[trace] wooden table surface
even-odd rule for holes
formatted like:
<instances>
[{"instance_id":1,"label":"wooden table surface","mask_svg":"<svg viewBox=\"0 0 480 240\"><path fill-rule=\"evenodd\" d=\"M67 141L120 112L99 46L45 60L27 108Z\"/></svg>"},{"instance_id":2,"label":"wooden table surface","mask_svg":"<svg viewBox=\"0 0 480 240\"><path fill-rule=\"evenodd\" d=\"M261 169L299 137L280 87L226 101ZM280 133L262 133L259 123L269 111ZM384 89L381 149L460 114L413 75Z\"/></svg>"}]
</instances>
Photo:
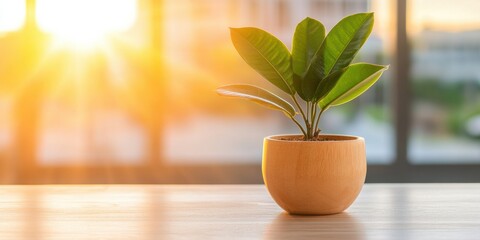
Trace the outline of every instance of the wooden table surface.
<instances>
[{"instance_id":1,"label":"wooden table surface","mask_svg":"<svg viewBox=\"0 0 480 240\"><path fill-rule=\"evenodd\" d=\"M327 216L292 216L285 213L273 202L262 185L87 185L33 186L0 186L0 239L261 239L454 239L480 239L480 184L367 184L356 202L344 213Z\"/></svg>"}]
</instances>

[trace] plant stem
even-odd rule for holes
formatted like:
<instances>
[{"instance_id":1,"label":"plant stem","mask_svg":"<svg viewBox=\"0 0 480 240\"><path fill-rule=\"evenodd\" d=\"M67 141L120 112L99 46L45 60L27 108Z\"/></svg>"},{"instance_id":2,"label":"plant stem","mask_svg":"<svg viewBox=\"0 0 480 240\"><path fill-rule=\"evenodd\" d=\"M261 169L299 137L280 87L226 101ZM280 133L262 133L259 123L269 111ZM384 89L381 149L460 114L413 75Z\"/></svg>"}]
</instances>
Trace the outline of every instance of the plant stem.
<instances>
[{"instance_id":1,"label":"plant stem","mask_svg":"<svg viewBox=\"0 0 480 240\"><path fill-rule=\"evenodd\" d=\"M311 121L310 118L311 120L310 116L311 118L310 111L310 102L306 102L306 111L307 121L309 122Z\"/></svg>"},{"instance_id":2,"label":"plant stem","mask_svg":"<svg viewBox=\"0 0 480 240\"><path fill-rule=\"evenodd\" d=\"M316 118L317 114L317 108L318 110L317 104L313 103L312 108L312 115L311 120L312 118L312 126L315 126L315 127L312 127L312 136L314 136L315 138L316 128L315 123Z\"/></svg>"},{"instance_id":3,"label":"plant stem","mask_svg":"<svg viewBox=\"0 0 480 240\"><path fill-rule=\"evenodd\" d=\"M290 117L293 122L294 120L294 122L300 129L305 137L307 136L307 134L304 129L298 121L292 116L293 117Z\"/></svg>"},{"instance_id":4,"label":"plant stem","mask_svg":"<svg viewBox=\"0 0 480 240\"><path fill-rule=\"evenodd\" d=\"M322 113L328 109L328 106L324 108L320 110L320 111L316 119L315 126L315 135L317 135L318 129L318 124L319 124Z\"/></svg>"},{"instance_id":5,"label":"plant stem","mask_svg":"<svg viewBox=\"0 0 480 240\"><path fill-rule=\"evenodd\" d=\"M307 137L306 135L307 140L310 140L312 136L311 134L311 130L313 126L312 126L311 109L311 102L306 102L306 110L307 120L306 125Z\"/></svg>"},{"instance_id":6,"label":"plant stem","mask_svg":"<svg viewBox=\"0 0 480 240\"><path fill-rule=\"evenodd\" d=\"M295 104L299 109L305 123L307 128L308 128L308 121L304 112L302 108L296 99L295 95L290 95L293 100ZM303 132L304 132L305 137L307 137L307 135L304 130ZM297 123L296 121L297 125L299 125L298 121ZM302 129L303 130L303 127Z\"/></svg>"},{"instance_id":7,"label":"plant stem","mask_svg":"<svg viewBox=\"0 0 480 240\"><path fill-rule=\"evenodd\" d=\"M313 136L314 124L315 116L313 115L314 113L314 109L315 103L309 102L310 101L306 102L306 108L307 120L306 125L307 137L306 135L307 140L311 140Z\"/></svg>"}]
</instances>

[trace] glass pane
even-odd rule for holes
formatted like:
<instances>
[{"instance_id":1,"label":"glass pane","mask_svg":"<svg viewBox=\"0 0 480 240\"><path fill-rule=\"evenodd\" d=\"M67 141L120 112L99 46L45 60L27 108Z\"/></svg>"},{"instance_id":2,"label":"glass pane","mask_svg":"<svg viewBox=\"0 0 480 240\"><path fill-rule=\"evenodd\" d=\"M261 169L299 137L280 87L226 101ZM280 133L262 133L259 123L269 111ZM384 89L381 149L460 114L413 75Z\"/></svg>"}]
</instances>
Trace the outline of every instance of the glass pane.
<instances>
[{"instance_id":1,"label":"glass pane","mask_svg":"<svg viewBox=\"0 0 480 240\"><path fill-rule=\"evenodd\" d=\"M358 60L379 63L389 63L389 51L394 33L393 28L394 12L392 8L394 1L339 0L314 0L306 1L284 0L265 1L251 0L166 0L164 9L165 23L164 45L168 71L169 107L164 140L164 153L169 163L203 163L208 162L235 163L260 163L263 137L270 135L300 132L294 125L280 113L267 110L247 102L222 98L215 94L214 89L219 86L232 83L243 83L259 85L284 96L245 63L236 52L230 40L228 27L256 26L267 30L280 38L287 46L291 46L291 40L296 24L308 16L321 20L329 30L344 16L359 12L378 11L374 32L359 55ZM367 143L367 152L370 163L389 163L393 157L393 142L388 89L390 78L388 73L379 83L364 96L343 107L327 111L320 125L324 132L365 136Z\"/></svg>"},{"instance_id":2,"label":"glass pane","mask_svg":"<svg viewBox=\"0 0 480 240\"><path fill-rule=\"evenodd\" d=\"M480 2L472 0L449 1L445 0L411 0L410 5L410 19L408 31L412 47L412 90L414 94L413 109L413 122L412 131L409 147L409 156L412 162L418 164L431 163L435 164L450 163L480 163L480 74L478 70L480 63L480 16L477 11L480 7Z\"/></svg>"},{"instance_id":3,"label":"glass pane","mask_svg":"<svg viewBox=\"0 0 480 240\"><path fill-rule=\"evenodd\" d=\"M145 129L128 114L120 109L110 108L99 108L89 109L84 106L73 106L64 104L60 101L47 101L42 108L42 116L40 120L40 128L38 152L39 161L41 165L88 165L111 164L121 165L126 164L140 164L146 157L146 152L147 138Z\"/></svg>"},{"instance_id":4,"label":"glass pane","mask_svg":"<svg viewBox=\"0 0 480 240\"><path fill-rule=\"evenodd\" d=\"M42 97L35 103L31 103L38 109L37 129L32 136L35 140L36 156L39 166L56 165L139 165L147 163L148 141L148 127L142 119L142 112L146 104L140 105L141 99L137 94L146 94L148 91L136 92L140 79L144 79L146 74L141 67L137 67L136 59L126 58L121 50L101 45L99 47L83 52L79 52L70 48L57 49L49 53L40 73L35 76L35 80L46 84L46 89L31 89L29 94L42 93Z\"/></svg>"},{"instance_id":5,"label":"glass pane","mask_svg":"<svg viewBox=\"0 0 480 240\"><path fill-rule=\"evenodd\" d=\"M5 96L4 94L0 94L0 184L7 184L12 183L11 180L15 175L15 171L11 171L16 168L16 163L10 160L12 153L8 150L12 147L13 133L12 108L12 101L11 97Z\"/></svg>"},{"instance_id":6,"label":"glass pane","mask_svg":"<svg viewBox=\"0 0 480 240\"><path fill-rule=\"evenodd\" d=\"M72 166L87 165L144 165L149 162L150 130L153 121L150 104L153 93L157 96L156 80L152 76L151 69L152 51L148 9L143 8L141 12L136 0L68 1L46 0L36 0L35 4L36 24L0 38L0 48L2 55L0 62L0 169L8 166L9 172L15 173L28 162L29 166L40 169L54 165ZM0 13L4 10L4 3L8 0L0 0ZM87 42L75 37L79 35L88 38ZM73 44L57 44L67 42L63 40L71 40ZM78 35L71 36L72 30ZM96 26L92 30L92 20ZM76 38L64 39L65 36ZM0 14L0 19L5 16Z\"/></svg>"},{"instance_id":7,"label":"glass pane","mask_svg":"<svg viewBox=\"0 0 480 240\"><path fill-rule=\"evenodd\" d=\"M10 147L13 135L12 129L13 127L11 116L12 116L12 101L11 97L3 96L5 95L0 95L0 153L2 153Z\"/></svg>"}]
</instances>

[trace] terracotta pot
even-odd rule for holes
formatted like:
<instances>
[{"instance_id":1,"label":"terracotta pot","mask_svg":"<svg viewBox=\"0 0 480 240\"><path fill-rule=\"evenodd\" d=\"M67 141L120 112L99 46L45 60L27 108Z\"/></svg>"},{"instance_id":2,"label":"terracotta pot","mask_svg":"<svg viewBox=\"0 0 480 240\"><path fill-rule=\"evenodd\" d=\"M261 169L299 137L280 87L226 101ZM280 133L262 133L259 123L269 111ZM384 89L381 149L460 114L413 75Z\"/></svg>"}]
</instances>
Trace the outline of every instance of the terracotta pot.
<instances>
[{"instance_id":1,"label":"terracotta pot","mask_svg":"<svg viewBox=\"0 0 480 240\"><path fill-rule=\"evenodd\" d=\"M262 169L264 182L270 194L277 204L290 214L320 215L340 213L350 206L361 191L366 175L366 156L364 139L360 137L341 135L322 135L328 141L299 141L287 140L299 135L279 135L266 137L264 143Z\"/></svg>"}]
</instances>

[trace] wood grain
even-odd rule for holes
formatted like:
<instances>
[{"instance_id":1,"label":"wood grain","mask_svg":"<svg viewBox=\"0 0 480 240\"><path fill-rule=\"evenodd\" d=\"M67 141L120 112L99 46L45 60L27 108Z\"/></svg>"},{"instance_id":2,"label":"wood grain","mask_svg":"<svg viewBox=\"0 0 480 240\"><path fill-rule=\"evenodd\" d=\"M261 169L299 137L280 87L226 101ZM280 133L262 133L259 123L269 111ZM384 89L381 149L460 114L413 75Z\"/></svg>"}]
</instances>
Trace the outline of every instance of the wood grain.
<instances>
[{"instance_id":1,"label":"wood grain","mask_svg":"<svg viewBox=\"0 0 480 240\"><path fill-rule=\"evenodd\" d=\"M285 140L293 137L300 138L300 136L292 135L288 136L275 136L264 138L262 169L264 181L272 197L283 209L292 214L313 215L321 215L338 213L343 211L351 205L358 195L365 181L367 164L366 163L365 143L363 138L354 136L334 135L319 135L329 141L299 141Z\"/></svg>"},{"instance_id":2,"label":"wood grain","mask_svg":"<svg viewBox=\"0 0 480 240\"><path fill-rule=\"evenodd\" d=\"M13 186L0 186L0 239L165 239L387 239L480 239L480 184L367 184L354 204L344 213L326 216L294 216L286 214L270 198L264 186L260 185L171 185L166 186L146 185Z\"/></svg>"}]
</instances>

